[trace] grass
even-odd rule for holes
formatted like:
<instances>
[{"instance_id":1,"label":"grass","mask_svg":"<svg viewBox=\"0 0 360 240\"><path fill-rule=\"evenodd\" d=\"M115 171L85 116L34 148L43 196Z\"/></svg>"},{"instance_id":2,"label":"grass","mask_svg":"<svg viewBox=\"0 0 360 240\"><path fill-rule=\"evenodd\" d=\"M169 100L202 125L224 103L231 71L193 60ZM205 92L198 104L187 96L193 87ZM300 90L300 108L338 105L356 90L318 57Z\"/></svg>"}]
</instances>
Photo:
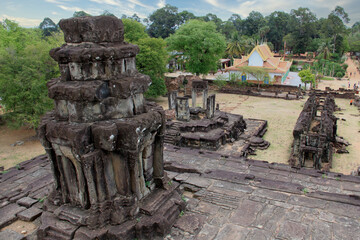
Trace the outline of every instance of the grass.
<instances>
[{"instance_id":1,"label":"grass","mask_svg":"<svg viewBox=\"0 0 360 240\"><path fill-rule=\"evenodd\" d=\"M330 81L335 79L332 77L327 77L325 76L320 79L322 80L330 80Z\"/></svg>"}]
</instances>

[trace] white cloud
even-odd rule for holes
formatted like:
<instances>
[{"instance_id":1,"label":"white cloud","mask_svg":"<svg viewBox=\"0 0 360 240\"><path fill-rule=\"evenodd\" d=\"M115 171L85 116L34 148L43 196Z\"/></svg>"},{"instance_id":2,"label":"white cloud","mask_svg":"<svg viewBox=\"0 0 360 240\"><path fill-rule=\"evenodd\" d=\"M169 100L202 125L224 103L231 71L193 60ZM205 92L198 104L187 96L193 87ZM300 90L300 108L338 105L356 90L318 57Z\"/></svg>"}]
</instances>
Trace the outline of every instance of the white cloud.
<instances>
[{"instance_id":1,"label":"white cloud","mask_svg":"<svg viewBox=\"0 0 360 240\"><path fill-rule=\"evenodd\" d=\"M122 6L121 2L114 0L91 0L89 1L101 4L106 4L114 6Z\"/></svg>"},{"instance_id":2,"label":"white cloud","mask_svg":"<svg viewBox=\"0 0 360 240\"><path fill-rule=\"evenodd\" d=\"M157 7L160 8L161 8L165 7L166 3L166 0L159 0L158 4L157 2Z\"/></svg>"},{"instance_id":3,"label":"white cloud","mask_svg":"<svg viewBox=\"0 0 360 240\"><path fill-rule=\"evenodd\" d=\"M152 6L150 6L143 3L137 0L126 0L134 4L142 7L147 8L151 10L156 9Z\"/></svg>"},{"instance_id":4,"label":"white cloud","mask_svg":"<svg viewBox=\"0 0 360 240\"><path fill-rule=\"evenodd\" d=\"M205 0L206 2L213 6L217 7L222 8L222 5L216 0Z\"/></svg>"},{"instance_id":5,"label":"white cloud","mask_svg":"<svg viewBox=\"0 0 360 240\"><path fill-rule=\"evenodd\" d=\"M54 14L52 15L58 15L59 13L54 11L50 13Z\"/></svg>"},{"instance_id":6,"label":"white cloud","mask_svg":"<svg viewBox=\"0 0 360 240\"><path fill-rule=\"evenodd\" d=\"M42 19L34 19L19 17L14 17L3 14L2 17L3 19L7 19L12 20L20 24L21 26L26 27L32 27L39 26L42 21Z\"/></svg>"},{"instance_id":7,"label":"white cloud","mask_svg":"<svg viewBox=\"0 0 360 240\"><path fill-rule=\"evenodd\" d=\"M82 9L83 8L73 7L69 7L62 5L57 5L58 7L66 11L74 12L77 11L86 11Z\"/></svg>"}]
</instances>

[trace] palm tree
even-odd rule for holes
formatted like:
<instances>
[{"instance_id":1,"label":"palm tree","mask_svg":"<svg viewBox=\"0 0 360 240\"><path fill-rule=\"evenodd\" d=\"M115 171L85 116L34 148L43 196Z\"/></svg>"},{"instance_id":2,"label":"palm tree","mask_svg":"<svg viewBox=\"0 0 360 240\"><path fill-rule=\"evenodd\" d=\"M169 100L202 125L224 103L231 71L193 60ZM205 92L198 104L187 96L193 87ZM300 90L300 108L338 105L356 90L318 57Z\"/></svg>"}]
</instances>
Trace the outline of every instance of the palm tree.
<instances>
[{"instance_id":1,"label":"palm tree","mask_svg":"<svg viewBox=\"0 0 360 240\"><path fill-rule=\"evenodd\" d=\"M244 50L244 45L238 33L234 33L236 34L233 34L231 41L228 43L226 51L230 58L241 57L245 49Z\"/></svg>"},{"instance_id":2,"label":"palm tree","mask_svg":"<svg viewBox=\"0 0 360 240\"><path fill-rule=\"evenodd\" d=\"M331 42L327 40L323 42L322 42L317 50L318 56L319 54L320 58L322 58L326 60L330 59L331 55L331 53L330 49L332 48L332 44L329 43Z\"/></svg>"}]
</instances>

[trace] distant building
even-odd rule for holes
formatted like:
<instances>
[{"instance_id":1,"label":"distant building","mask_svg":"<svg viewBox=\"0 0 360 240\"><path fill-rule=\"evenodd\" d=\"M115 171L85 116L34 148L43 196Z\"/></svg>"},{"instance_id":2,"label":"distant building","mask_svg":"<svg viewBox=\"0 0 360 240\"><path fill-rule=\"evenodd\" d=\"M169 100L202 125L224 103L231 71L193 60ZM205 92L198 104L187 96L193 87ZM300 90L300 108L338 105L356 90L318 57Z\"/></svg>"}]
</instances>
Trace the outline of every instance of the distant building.
<instances>
[{"instance_id":1,"label":"distant building","mask_svg":"<svg viewBox=\"0 0 360 240\"><path fill-rule=\"evenodd\" d=\"M249 55L244 57L241 59L234 59L234 65L225 69L225 70L231 74L240 72L242 81L245 81L259 83L252 75L248 75L241 71L239 67L247 66L254 67L259 67L263 68L267 70L269 74L269 79L265 79L262 83L268 84L277 83L283 83L288 75L292 64L292 62L283 60L279 57L274 57L274 52L273 54L267 44L261 44L263 45L258 45L253 49Z\"/></svg>"}]
</instances>

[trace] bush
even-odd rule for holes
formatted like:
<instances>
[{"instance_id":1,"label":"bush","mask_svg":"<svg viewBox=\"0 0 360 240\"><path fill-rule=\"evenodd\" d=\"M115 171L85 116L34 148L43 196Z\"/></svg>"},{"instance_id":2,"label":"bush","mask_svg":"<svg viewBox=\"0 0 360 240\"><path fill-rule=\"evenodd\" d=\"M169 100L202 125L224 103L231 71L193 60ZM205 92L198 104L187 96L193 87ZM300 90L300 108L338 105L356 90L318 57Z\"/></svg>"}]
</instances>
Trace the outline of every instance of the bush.
<instances>
[{"instance_id":1,"label":"bush","mask_svg":"<svg viewBox=\"0 0 360 240\"><path fill-rule=\"evenodd\" d=\"M340 72L336 72L335 76L339 78L342 78L345 74L344 73L339 71Z\"/></svg>"},{"instance_id":2,"label":"bush","mask_svg":"<svg viewBox=\"0 0 360 240\"><path fill-rule=\"evenodd\" d=\"M237 81L241 79L241 74L239 73L230 73L230 78L229 80L230 84L236 84Z\"/></svg>"},{"instance_id":3,"label":"bush","mask_svg":"<svg viewBox=\"0 0 360 240\"><path fill-rule=\"evenodd\" d=\"M223 87L227 85L227 77L223 75L218 75L216 78L216 80L214 80L214 84L219 88L221 89Z\"/></svg>"}]
</instances>

